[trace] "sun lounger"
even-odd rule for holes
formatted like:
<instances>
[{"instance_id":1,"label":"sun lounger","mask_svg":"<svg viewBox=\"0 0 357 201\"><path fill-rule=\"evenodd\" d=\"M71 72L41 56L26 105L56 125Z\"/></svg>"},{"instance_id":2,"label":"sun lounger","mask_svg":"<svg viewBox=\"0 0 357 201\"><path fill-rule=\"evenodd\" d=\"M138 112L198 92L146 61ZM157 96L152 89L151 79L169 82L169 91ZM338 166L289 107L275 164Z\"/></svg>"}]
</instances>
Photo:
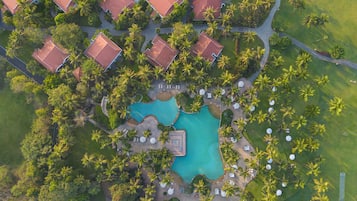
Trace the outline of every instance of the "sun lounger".
<instances>
[{"instance_id":1,"label":"sun lounger","mask_svg":"<svg viewBox=\"0 0 357 201\"><path fill-rule=\"evenodd\" d=\"M215 195L219 195L220 193L220 192L219 188L215 188L214 193Z\"/></svg>"}]
</instances>

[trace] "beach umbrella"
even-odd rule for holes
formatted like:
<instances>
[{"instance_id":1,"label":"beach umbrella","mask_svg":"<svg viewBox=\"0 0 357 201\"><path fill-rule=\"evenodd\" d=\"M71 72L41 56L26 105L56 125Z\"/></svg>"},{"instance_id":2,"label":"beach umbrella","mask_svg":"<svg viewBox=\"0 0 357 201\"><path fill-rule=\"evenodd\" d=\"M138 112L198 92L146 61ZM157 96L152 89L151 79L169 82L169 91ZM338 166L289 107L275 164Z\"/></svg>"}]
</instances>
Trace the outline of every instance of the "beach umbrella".
<instances>
[{"instance_id":1,"label":"beach umbrella","mask_svg":"<svg viewBox=\"0 0 357 201\"><path fill-rule=\"evenodd\" d=\"M160 186L161 188L165 188L167 184L167 183L160 182Z\"/></svg>"},{"instance_id":2,"label":"beach umbrella","mask_svg":"<svg viewBox=\"0 0 357 201\"><path fill-rule=\"evenodd\" d=\"M278 189L276 192L276 194L277 196L281 196L282 194L282 190Z\"/></svg>"},{"instance_id":3,"label":"beach umbrella","mask_svg":"<svg viewBox=\"0 0 357 201\"><path fill-rule=\"evenodd\" d=\"M142 136L141 135L140 140L141 143L145 143L146 141L146 137Z\"/></svg>"},{"instance_id":4,"label":"beach umbrella","mask_svg":"<svg viewBox=\"0 0 357 201\"><path fill-rule=\"evenodd\" d=\"M277 91L277 87L273 86L272 88L272 92L276 92Z\"/></svg>"},{"instance_id":5,"label":"beach umbrella","mask_svg":"<svg viewBox=\"0 0 357 201\"><path fill-rule=\"evenodd\" d=\"M292 137L289 135L286 136L286 141L289 142L292 140Z\"/></svg>"},{"instance_id":6,"label":"beach umbrella","mask_svg":"<svg viewBox=\"0 0 357 201\"><path fill-rule=\"evenodd\" d=\"M287 182L282 182L282 187L286 188L285 187L287 186Z\"/></svg>"},{"instance_id":7,"label":"beach umbrella","mask_svg":"<svg viewBox=\"0 0 357 201\"><path fill-rule=\"evenodd\" d=\"M204 89L200 89L199 91L199 95L203 96L205 94L205 90Z\"/></svg>"},{"instance_id":8,"label":"beach umbrella","mask_svg":"<svg viewBox=\"0 0 357 201\"><path fill-rule=\"evenodd\" d=\"M267 128L266 131L267 134L272 134L272 129L271 128Z\"/></svg>"},{"instance_id":9,"label":"beach umbrella","mask_svg":"<svg viewBox=\"0 0 357 201\"><path fill-rule=\"evenodd\" d=\"M266 167L267 170L271 170L271 168L272 168L270 164L267 164Z\"/></svg>"},{"instance_id":10,"label":"beach umbrella","mask_svg":"<svg viewBox=\"0 0 357 201\"><path fill-rule=\"evenodd\" d=\"M269 113L271 113L275 110L274 109L273 107L269 107L268 110Z\"/></svg>"},{"instance_id":11,"label":"beach umbrella","mask_svg":"<svg viewBox=\"0 0 357 201\"><path fill-rule=\"evenodd\" d=\"M170 187L167 192L169 196L170 195L173 195L174 193L174 188L172 188Z\"/></svg>"},{"instance_id":12,"label":"beach umbrella","mask_svg":"<svg viewBox=\"0 0 357 201\"><path fill-rule=\"evenodd\" d=\"M289 157L290 160L295 160L295 154L290 154Z\"/></svg>"},{"instance_id":13,"label":"beach umbrella","mask_svg":"<svg viewBox=\"0 0 357 201\"><path fill-rule=\"evenodd\" d=\"M150 137L150 142L151 144L155 144L157 142L156 138L152 137L151 139Z\"/></svg>"},{"instance_id":14,"label":"beach umbrella","mask_svg":"<svg viewBox=\"0 0 357 201\"><path fill-rule=\"evenodd\" d=\"M252 107L251 105L249 109L251 112L255 111L255 106L252 105Z\"/></svg>"},{"instance_id":15,"label":"beach umbrella","mask_svg":"<svg viewBox=\"0 0 357 201\"><path fill-rule=\"evenodd\" d=\"M275 105L275 100L270 100L269 103L270 107L271 106Z\"/></svg>"},{"instance_id":16,"label":"beach umbrella","mask_svg":"<svg viewBox=\"0 0 357 201\"><path fill-rule=\"evenodd\" d=\"M273 159L271 158L266 161L270 164L273 162Z\"/></svg>"},{"instance_id":17,"label":"beach umbrella","mask_svg":"<svg viewBox=\"0 0 357 201\"><path fill-rule=\"evenodd\" d=\"M224 95L226 93L225 89L222 88L221 91L221 95Z\"/></svg>"},{"instance_id":18,"label":"beach umbrella","mask_svg":"<svg viewBox=\"0 0 357 201\"><path fill-rule=\"evenodd\" d=\"M238 83L238 87L241 88L243 88L245 84L244 83L243 81L239 81Z\"/></svg>"},{"instance_id":19,"label":"beach umbrella","mask_svg":"<svg viewBox=\"0 0 357 201\"><path fill-rule=\"evenodd\" d=\"M234 109L239 109L240 108L240 104L238 103L234 103L233 106Z\"/></svg>"}]
</instances>

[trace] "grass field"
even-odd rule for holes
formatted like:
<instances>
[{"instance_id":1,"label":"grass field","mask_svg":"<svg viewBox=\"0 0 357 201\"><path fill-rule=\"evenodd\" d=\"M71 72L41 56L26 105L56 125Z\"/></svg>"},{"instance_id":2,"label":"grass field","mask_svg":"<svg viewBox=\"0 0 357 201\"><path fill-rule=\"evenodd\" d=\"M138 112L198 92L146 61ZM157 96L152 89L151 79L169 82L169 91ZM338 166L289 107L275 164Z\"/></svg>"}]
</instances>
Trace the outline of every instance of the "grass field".
<instances>
[{"instance_id":1,"label":"grass field","mask_svg":"<svg viewBox=\"0 0 357 201\"><path fill-rule=\"evenodd\" d=\"M357 119L357 103L356 99L357 95L357 85L349 81L352 80L357 80L357 71L351 69L347 67L331 64L314 59L309 66L310 74L314 76L317 75L328 74L330 82L325 87L318 89L312 102L320 105L321 111L321 119L326 125L327 132L321 141L320 149L317 154L321 154L326 159L321 168L321 176L327 179L331 183L328 194L330 200L338 200L339 192L339 172L346 172L346 182L345 201L357 201L357 192L355 182L357 179L357 146L356 148L357 140L357 122L354 120ZM282 200L297 201L301 201L310 200L312 193L312 180L309 178L306 188L295 193L293 190L287 190ZM327 101L334 96L341 97L344 101L346 108L340 116L334 116L329 113ZM262 140L264 133L265 125L261 126L253 125L254 127L249 134L249 138L252 143L261 148L266 145ZM291 63L298 53L298 49L293 48L284 52L287 63ZM250 184L248 188L254 192L260 192L261 184L259 180ZM310 157L310 155L306 155L302 157ZM302 161L306 159L302 158Z\"/></svg>"},{"instance_id":2,"label":"grass field","mask_svg":"<svg viewBox=\"0 0 357 201\"><path fill-rule=\"evenodd\" d=\"M298 39L312 48L316 48L319 50L326 51L330 48L336 45L339 45L345 48L345 58L354 61L352 62L357 62L357 55L355 51L357 47L357 42L356 38L357 32L357 12L355 12L357 5L355 0L325 1L327 0L306 0L306 9L302 10L293 10L293 7L286 1L281 1L281 8L277 13L274 20L283 26L285 32ZM304 17L312 13L319 15L323 12L329 16L329 22L323 27L314 28L316 27L307 28L303 23Z\"/></svg>"},{"instance_id":3,"label":"grass field","mask_svg":"<svg viewBox=\"0 0 357 201\"><path fill-rule=\"evenodd\" d=\"M85 153L91 154L95 154L96 153L105 155L110 160L115 153L112 149L105 149L101 150L99 144L91 140L91 134L93 130L97 129L89 123L88 123L82 128L78 128L74 131L73 135L75 138L75 143L69 153L70 153L68 157L67 162L76 170L81 174L84 174L87 178L92 176L92 172L87 168L83 168L81 161L82 158ZM91 198L92 201L105 201L105 199L103 191L102 190L99 194Z\"/></svg>"},{"instance_id":4,"label":"grass field","mask_svg":"<svg viewBox=\"0 0 357 201\"><path fill-rule=\"evenodd\" d=\"M1 31L0 32L0 45L4 47L6 47L7 43L8 43L8 39L11 32L12 31L3 30Z\"/></svg>"},{"instance_id":5,"label":"grass field","mask_svg":"<svg viewBox=\"0 0 357 201\"><path fill-rule=\"evenodd\" d=\"M12 93L12 92L7 84L2 88L0 88L0 165L6 164L13 168L15 168L21 164L23 160L22 154L20 148L20 144L26 134L31 130L31 126L34 115L34 110L32 106L27 104L24 96L20 94L16 94Z\"/></svg>"}]
</instances>

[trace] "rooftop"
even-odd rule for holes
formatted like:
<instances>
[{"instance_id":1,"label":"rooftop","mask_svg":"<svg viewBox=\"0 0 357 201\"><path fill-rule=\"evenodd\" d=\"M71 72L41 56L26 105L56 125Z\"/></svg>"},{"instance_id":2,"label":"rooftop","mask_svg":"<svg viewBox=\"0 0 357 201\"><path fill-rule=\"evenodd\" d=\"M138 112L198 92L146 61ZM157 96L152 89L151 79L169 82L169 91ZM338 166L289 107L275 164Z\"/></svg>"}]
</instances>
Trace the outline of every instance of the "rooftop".
<instances>
[{"instance_id":1,"label":"rooftop","mask_svg":"<svg viewBox=\"0 0 357 201\"><path fill-rule=\"evenodd\" d=\"M45 41L44 45L41 49L37 49L33 52L32 57L40 63L51 72L53 73L58 71L59 69L65 62L69 56L69 55L66 51L66 50L56 45L53 41L51 37L47 37Z\"/></svg>"},{"instance_id":2,"label":"rooftop","mask_svg":"<svg viewBox=\"0 0 357 201\"><path fill-rule=\"evenodd\" d=\"M84 54L89 57L92 58L103 67L104 70L107 70L111 65L120 55L122 51L122 49L111 40L104 34L100 32L91 44L85 51Z\"/></svg>"},{"instance_id":3,"label":"rooftop","mask_svg":"<svg viewBox=\"0 0 357 201\"><path fill-rule=\"evenodd\" d=\"M166 142L166 147L176 156L185 156L186 154L186 132L183 130L177 130L173 131L170 131L169 134L169 139L167 143Z\"/></svg>"},{"instance_id":4,"label":"rooftop","mask_svg":"<svg viewBox=\"0 0 357 201\"><path fill-rule=\"evenodd\" d=\"M192 47L191 51L195 54L201 56L205 59L211 62L211 63L215 61L218 56L219 56L223 49L223 46L216 41L205 33L203 32L200 33L197 43Z\"/></svg>"},{"instance_id":5,"label":"rooftop","mask_svg":"<svg viewBox=\"0 0 357 201\"><path fill-rule=\"evenodd\" d=\"M122 13L125 8L132 8L134 5L135 1L133 0L102 0L100 4L101 8L106 12L110 12L112 16L112 19L116 20L118 17L118 15Z\"/></svg>"},{"instance_id":6,"label":"rooftop","mask_svg":"<svg viewBox=\"0 0 357 201\"><path fill-rule=\"evenodd\" d=\"M172 48L167 42L157 35L152 41L152 45L151 49L149 49L145 50L145 54L148 58L150 63L155 66L159 66L167 70L170 65L176 57L178 53L178 51Z\"/></svg>"},{"instance_id":7,"label":"rooftop","mask_svg":"<svg viewBox=\"0 0 357 201\"><path fill-rule=\"evenodd\" d=\"M168 15L172 12L175 3L180 4L184 1L182 0L147 0L148 2L155 11L162 17L164 17Z\"/></svg>"},{"instance_id":8,"label":"rooftop","mask_svg":"<svg viewBox=\"0 0 357 201\"><path fill-rule=\"evenodd\" d=\"M204 14L206 10L206 9L210 7L214 9L214 17L217 18L220 16L220 12L221 8L222 0L193 0L192 5L193 5L194 19L197 20L205 20L205 18Z\"/></svg>"},{"instance_id":9,"label":"rooftop","mask_svg":"<svg viewBox=\"0 0 357 201\"><path fill-rule=\"evenodd\" d=\"M6 8L13 14L15 14L18 8L19 4L17 1L18 0L2 0Z\"/></svg>"},{"instance_id":10,"label":"rooftop","mask_svg":"<svg viewBox=\"0 0 357 201\"><path fill-rule=\"evenodd\" d=\"M74 71L73 69L73 72L72 72L77 81L80 81L82 74L82 72L81 67L77 67Z\"/></svg>"},{"instance_id":11,"label":"rooftop","mask_svg":"<svg viewBox=\"0 0 357 201\"><path fill-rule=\"evenodd\" d=\"M53 0L56 5L63 11L66 13L69 11L70 7L73 7L75 5L74 1L70 0Z\"/></svg>"}]
</instances>

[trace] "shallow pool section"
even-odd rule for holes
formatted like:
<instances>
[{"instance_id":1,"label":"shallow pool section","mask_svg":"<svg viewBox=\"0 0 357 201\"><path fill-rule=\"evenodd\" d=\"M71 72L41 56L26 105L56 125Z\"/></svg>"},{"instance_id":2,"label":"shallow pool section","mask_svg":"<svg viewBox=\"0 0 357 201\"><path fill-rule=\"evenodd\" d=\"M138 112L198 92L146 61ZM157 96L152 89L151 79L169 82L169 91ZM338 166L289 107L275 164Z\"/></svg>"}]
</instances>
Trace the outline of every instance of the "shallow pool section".
<instances>
[{"instance_id":1,"label":"shallow pool section","mask_svg":"<svg viewBox=\"0 0 357 201\"><path fill-rule=\"evenodd\" d=\"M186 156L182 157L176 157L172 167L172 170L179 174L186 183L191 182L194 177L199 174L205 175L212 180L218 179L224 173L222 161L219 152L218 134L219 120L213 117L209 111L207 105L201 108L200 113L188 114L182 111L174 126L178 129L185 129L187 142L186 143Z\"/></svg>"},{"instance_id":2,"label":"shallow pool section","mask_svg":"<svg viewBox=\"0 0 357 201\"><path fill-rule=\"evenodd\" d=\"M164 101L156 100L150 103L136 103L129 106L130 116L134 119L139 122L141 122L146 116L151 115L155 116L159 122L167 126L172 125L179 114L179 109L176 102L175 98L172 98L167 101Z\"/></svg>"}]
</instances>

